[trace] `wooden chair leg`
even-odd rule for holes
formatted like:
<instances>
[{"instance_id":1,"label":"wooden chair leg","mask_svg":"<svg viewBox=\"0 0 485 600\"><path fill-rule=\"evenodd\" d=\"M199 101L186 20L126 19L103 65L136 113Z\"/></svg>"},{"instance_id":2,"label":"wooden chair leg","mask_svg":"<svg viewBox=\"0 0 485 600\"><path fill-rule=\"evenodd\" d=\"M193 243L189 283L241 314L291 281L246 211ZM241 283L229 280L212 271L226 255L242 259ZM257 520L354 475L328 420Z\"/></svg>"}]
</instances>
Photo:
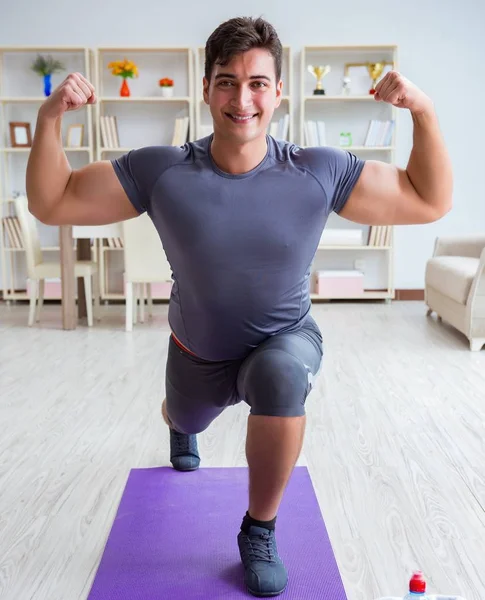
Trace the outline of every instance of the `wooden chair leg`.
<instances>
[{"instance_id":1,"label":"wooden chair leg","mask_svg":"<svg viewBox=\"0 0 485 600\"><path fill-rule=\"evenodd\" d=\"M39 280L39 290L37 307L36 316L36 322L40 321L41 312L43 307L45 291L45 281L46 280L43 279Z\"/></svg>"},{"instance_id":2,"label":"wooden chair leg","mask_svg":"<svg viewBox=\"0 0 485 600\"><path fill-rule=\"evenodd\" d=\"M132 284L133 288L133 312L132 317L133 321L133 325L137 324L138 316L138 305L139 289L139 285L138 283L134 283Z\"/></svg>"},{"instance_id":3,"label":"wooden chair leg","mask_svg":"<svg viewBox=\"0 0 485 600\"><path fill-rule=\"evenodd\" d=\"M125 304L126 302L125 308L126 316L125 314L126 326L126 331L132 331L133 327L133 282L125 282Z\"/></svg>"},{"instance_id":4,"label":"wooden chair leg","mask_svg":"<svg viewBox=\"0 0 485 600\"><path fill-rule=\"evenodd\" d=\"M94 307L94 311L93 315L96 321L101 321L100 304L100 291L99 284L98 273L94 273L93 278L93 285Z\"/></svg>"},{"instance_id":5,"label":"wooden chair leg","mask_svg":"<svg viewBox=\"0 0 485 600\"><path fill-rule=\"evenodd\" d=\"M92 279L91 275L87 275L83 277L84 283L85 295L86 309L87 315L88 327L93 327L93 309L92 288L91 279Z\"/></svg>"},{"instance_id":6,"label":"wooden chair leg","mask_svg":"<svg viewBox=\"0 0 485 600\"><path fill-rule=\"evenodd\" d=\"M471 351L475 352L479 352L485 344L485 338L475 338L471 340L470 341L470 347Z\"/></svg>"},{"instance_id":7,"label":"wooden chair leg","mask_svg":"<svg viewBox=\"0 0 485 600\"><path fill-rule=\"evenodd\" d=\"M148 313L150 318L154 317L153 316L153 305L152 288L151 283L147 283L147 293Z\"/></svg>"},{"instance_id":8,"label":"wooden chair leg","mask_svg":"<svg viewBox=\"0 0 485 600\"><path fill-rule=\"evenodd\" d=\"M145 283L141 283L139 284L140 296L140 322L144 324L145 318L145 288L146 284Z\"/></svg>"},{"instance_id":9,"label":"wooden chair leg","mask_svg":"<svg viewBox=\"0 0 485 600\"><path fill-rule=\"evenodd\" d=\"M30 302L28 322L28 326L31 327L34 323L37 296L38 284L38 280L31 278L29 288Z\"/></svg>"}]
</instances>

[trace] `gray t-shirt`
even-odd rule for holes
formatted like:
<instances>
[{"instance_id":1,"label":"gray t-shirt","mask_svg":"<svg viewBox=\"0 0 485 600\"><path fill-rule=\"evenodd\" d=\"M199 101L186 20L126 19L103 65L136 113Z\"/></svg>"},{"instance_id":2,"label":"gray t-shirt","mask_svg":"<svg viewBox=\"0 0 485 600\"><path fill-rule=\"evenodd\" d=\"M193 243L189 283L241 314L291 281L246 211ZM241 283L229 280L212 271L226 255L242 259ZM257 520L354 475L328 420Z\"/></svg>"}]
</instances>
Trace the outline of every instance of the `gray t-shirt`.
<instances>
[{"instance_id":1,"label":"gray t-shirt","mask_svg":"<svg viewBox=\"0 0 485 600\"><path fill-rule=\"evenodd\" d=\"M348 151L326 147L305 148L267 136L268 149L265 158L252 171L236 175L223 172L213 161L210 151L212 135L181 147L169 146L149 147L133 150L111 163L130 200L139 212L147 211L158 231L173 273L173 284L169 307L169 323L175 335L186 347L200 357L209 360L241 359L269 336L286 331L296 331L301 327L311 307L309 289L311 265L330 211L340 212L364 167L364 162Z\"/></svg>"}]
</instances>

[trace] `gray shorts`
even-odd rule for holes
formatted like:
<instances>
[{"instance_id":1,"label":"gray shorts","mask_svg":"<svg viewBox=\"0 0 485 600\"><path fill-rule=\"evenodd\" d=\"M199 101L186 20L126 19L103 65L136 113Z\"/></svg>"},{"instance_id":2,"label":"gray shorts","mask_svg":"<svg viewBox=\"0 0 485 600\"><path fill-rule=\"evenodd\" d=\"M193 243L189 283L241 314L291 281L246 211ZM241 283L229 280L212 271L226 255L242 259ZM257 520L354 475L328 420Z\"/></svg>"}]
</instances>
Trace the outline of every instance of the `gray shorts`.
<instances>
[{"instance_id":1,"label":"gray shorts","mask_svg":"<svg viewBox=\"0 0 485 600\"><path fill-rule=\"evenodd\" d=\"M228 407L244 401L251 407L250 414L259 415L292 417L305 415L305 401L312 388L314 379L321 367L323 355L322 335L313 318L308 315L301 329L295 332L277 334L270 337L242 360L209 361L195 357L181 348L170 335L165 381L166 385L167 413L176 430L186 433L199 433L207 428L213 420Z\"/></svg>"}]
</instances>

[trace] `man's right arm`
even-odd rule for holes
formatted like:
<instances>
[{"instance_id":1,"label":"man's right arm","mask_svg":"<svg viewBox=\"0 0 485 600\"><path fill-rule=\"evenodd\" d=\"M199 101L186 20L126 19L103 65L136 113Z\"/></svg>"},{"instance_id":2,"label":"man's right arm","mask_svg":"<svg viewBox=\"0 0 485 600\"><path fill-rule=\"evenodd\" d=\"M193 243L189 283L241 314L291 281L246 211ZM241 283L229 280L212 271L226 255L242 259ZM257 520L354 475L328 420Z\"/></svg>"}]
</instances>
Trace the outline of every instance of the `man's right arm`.
<instances>
[{"instance_id":1,"label":"man's right arm","mask_svg":"<svg viewBox=\"0 0 485 600\"><path fill-rule=\"evenodd\" d=\"M94 88L80 74L71 74L55 91L39 110L38 118L33 142L27 166L26 185L29 208L30 212L42 222L51 225L100 225L122 221L138 216L138 212L128 198L109 160L96 162L77 170L72 169L63 149L61 137L61 120L64 112L77 109L87 103L95 103Z\"/></svg>"}]
</instances>

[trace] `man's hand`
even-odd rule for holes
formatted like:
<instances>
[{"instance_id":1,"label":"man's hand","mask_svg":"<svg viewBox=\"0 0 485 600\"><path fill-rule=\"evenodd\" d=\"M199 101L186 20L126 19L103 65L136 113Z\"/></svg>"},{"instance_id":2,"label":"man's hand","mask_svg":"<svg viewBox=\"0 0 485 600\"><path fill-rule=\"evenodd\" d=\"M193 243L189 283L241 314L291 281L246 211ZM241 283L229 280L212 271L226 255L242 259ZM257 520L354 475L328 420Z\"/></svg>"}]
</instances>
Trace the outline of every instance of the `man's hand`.
<instances>
[{"instance_id":1,"label":"man's hand","mask_svg":"<svg viewBox=\"0 0 485 600\"><path fill-rule=\"evenodd\" d=\"M389 71L376 86L374 97L376 101L381 101L389 103L399 108L409 109L413 114L417 115L429 111L433 106L431 99L421 90L402 75L396 71Z\"/></svg>"},{"instance_id":2,"label":"man's hand","mask_svg":"<svg viewBox=\"0 0 485 600\"><path fill-rule=\"evenodd\" d=\"M42 105L39 111L39 116L45 118L52 119L56 119L62 116L65 112L69 111L76 110L87 104L94 104L96 100L95 90L93 86L84 76L79 73L71 73L53 92Z\"/></svg>"},{"instance_id":3,"label":"man's hand","mask_svg":"<svg viewBox=\"0 0 485 600\"><path fill-rule=\"evenodd\" d=\"M359 223L375 225L394 225L430 223L442 218L452 207L453 180L451 163L438 124L432 101L425 93L395 70L385 75L376 87L375 99L402 108L410 109L414 125L413 146L406 170L381 161L367 160L359 178L346 203L339 213L344 218Z\"/></svg>"}]
</instances>

